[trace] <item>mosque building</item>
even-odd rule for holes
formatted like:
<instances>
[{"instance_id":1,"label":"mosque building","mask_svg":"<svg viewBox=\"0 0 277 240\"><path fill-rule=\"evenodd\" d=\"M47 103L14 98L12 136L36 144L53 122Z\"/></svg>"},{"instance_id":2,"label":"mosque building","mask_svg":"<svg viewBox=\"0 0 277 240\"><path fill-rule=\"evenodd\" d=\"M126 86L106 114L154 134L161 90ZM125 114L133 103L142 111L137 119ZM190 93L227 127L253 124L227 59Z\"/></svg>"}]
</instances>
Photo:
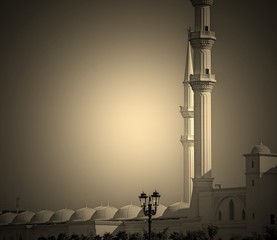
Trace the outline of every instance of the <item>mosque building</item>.
<instances>
[{"instance_id":1,"label":"mosque building","mask_svg":"<svg viewBox=\"0 0 277 240\"><path fill-rule=\"evenodd\" d=\"M277 154L271 152L267 146L261 143L253 147L250 153L244 154L245 160L245 170L246 186L235 188L223 188L219 185L214 186L212 170L211 135L211 99L213 87L215 86L216 80L211 67L211 50L216 39L215 34L211 29L210 18L210 9L213 4L213 0L190 0L195 9L195 30L188 29L188 42L184 86L184 105L179 108L184 121L184 134L180 137L183 148L183 172L182 201L169 206L159 205L157 214L153 216L152 231L161 231L167 228L169 232L183 232L194 229L200 229L211 224L218 227L218 238L228 239L233 235L247 236L252 232L263 232L266 226L277 227ZM85 207L77 210L67 209L61 209L55 212L48 210L43 210L35 213L30 211L16 212L3 212L0 216L0 240L37 239L42 236L56 236L61 233L72 234L82 234L88 236L102 235L107 232L115 234L120 231L143 233L147 228L147 222L141 207L131 204L118 209L111 206L100 206L93 208Z\"/></svg>"}]
</instances>

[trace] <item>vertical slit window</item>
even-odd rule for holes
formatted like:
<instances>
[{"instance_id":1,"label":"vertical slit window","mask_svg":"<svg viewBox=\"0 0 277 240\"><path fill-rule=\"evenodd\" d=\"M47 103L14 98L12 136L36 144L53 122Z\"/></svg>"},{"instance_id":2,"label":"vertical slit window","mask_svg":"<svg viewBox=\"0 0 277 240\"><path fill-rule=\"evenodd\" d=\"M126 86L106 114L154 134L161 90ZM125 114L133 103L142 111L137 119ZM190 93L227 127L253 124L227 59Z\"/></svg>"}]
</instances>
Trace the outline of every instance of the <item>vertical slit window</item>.
<instances>
[{"instance_id":1,"label":"vertical slit window","mask_svg":"<svg viewBox=\"0 0 277 240\"><path fill-rule=\"evenodd\" d=\"M230 200L229 205L229 218L230 220L234 220L234 204L233 200Z\"/></svg>"},{"instance_id":2,"label":"vertical slit window","mask_svg":"<svg viewBox=\"0 0 277 240\"><path fill-rule=\"evenodd\" d=\"M218 220L221 221L222 219L222 213L223 212L219 211L218 216Z\"/></svg>"},{"instance_id":3,"label":"vertical slit window","mask_svg":"<svg viewBox=\"0 0 277 240\"><path fill-rule=\"evenodd\" d=\"M246 219L245 210L242 210L242 220L245 220Z\"/></svg>"},{"instance_id":4,"label":"vertical slit window","mask_svg":"<svg viewBox=\"0 0 277 240\"><path fill-rule=\"evenodd\" d=\"M270 217L270 223L271 225L275 225L276 221L275 220L275 214L271 214Z\"/></svg>"}]
</instances>

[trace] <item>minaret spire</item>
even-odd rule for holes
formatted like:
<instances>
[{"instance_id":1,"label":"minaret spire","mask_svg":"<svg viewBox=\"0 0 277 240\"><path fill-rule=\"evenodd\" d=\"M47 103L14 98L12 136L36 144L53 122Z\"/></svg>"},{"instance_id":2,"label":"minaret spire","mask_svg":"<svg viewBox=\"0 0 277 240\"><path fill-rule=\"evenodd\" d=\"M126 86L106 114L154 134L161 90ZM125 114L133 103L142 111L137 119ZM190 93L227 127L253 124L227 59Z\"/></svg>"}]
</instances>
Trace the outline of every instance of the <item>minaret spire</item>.
<instances>
[{"instance_id":1,"label":"minaret spire","mask_svg":"<svg viewBox=\"0 0 277 240\"><path fill-rule=\"evenodd\" d=\"M182 197L182 201L190 203L190 201L192 190L192 179L194 175L194 123L193 125L194 119L194 105L193 92L191 87L189 83L190 75L193 74L192 51L190 42L188 40L187 49L186 63L184 80L183 85L184 83L184 106L182 106L180 111L184 120L184 135L181 136L181 142L183 146L183 171L184 175L183 176Z\"/></svg>"},{"instance_id":2,"label":"minaret spire","mask_svg":"<svg viewBox=\"0 0 277 240\"><path fill-rule=\"evenodd\" d=\"M192 50L191 46L190 41L188 41L187 46L186 64L185 71L184 81L189 82L190 78L190 75L193 74L193 67L192 54ZM188 29L188 36L190 33L190 29ZM192 96L193 98L193 95ZM192 105L193 107L193 104Z\"/></svg>"}]
</instances>

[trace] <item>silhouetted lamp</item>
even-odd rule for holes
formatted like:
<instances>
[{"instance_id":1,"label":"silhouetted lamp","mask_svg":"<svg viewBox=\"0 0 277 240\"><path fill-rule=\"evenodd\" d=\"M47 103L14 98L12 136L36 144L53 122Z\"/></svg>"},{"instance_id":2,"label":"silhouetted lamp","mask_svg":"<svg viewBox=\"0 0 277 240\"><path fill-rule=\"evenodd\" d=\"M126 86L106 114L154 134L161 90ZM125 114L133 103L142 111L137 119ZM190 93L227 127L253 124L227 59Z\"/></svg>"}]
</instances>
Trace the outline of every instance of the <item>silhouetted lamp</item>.
<instances>
[{"instance_id":1,"label":"silhouetted lamp","mask_svg":"<svg viewBox=\"0 0 277 240\"><path fill-rule=\"evenodd\" d=\"M149 227L148 236L148 240L151 240L151 222L152 222L151 218L156 214L157 210L157 208L159 205L160 194L155 190L151 196L147 196L147 194L143 192L141 194L139 197L141 206L143 210L145 216L148 216L148 229ZM147 201L148 198L148 203Z\"/></svg>"}]
</instances>

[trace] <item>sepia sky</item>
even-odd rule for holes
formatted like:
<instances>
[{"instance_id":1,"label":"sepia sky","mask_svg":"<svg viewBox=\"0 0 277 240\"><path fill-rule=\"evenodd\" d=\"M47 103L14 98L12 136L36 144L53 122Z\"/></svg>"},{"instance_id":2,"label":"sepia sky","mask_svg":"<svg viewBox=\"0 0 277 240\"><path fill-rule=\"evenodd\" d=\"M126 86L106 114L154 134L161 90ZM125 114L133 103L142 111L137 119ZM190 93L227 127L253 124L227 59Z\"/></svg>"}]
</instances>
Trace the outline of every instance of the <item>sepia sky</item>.
<instances>
[{"instance_id":1,"label":"sepia sky","mask_svg":"<svg viewBox=\"0 0 277 240\"><path fill-rule=\"evenodd\" d=\"M16 197L20 197L20 208L36 211L46 208L56 210L65 207L76 209L86 206L95 207L101 204L109 204L118 208L131 203L139 205L138 196L143 189L148 194L156 189L162 194L161 203L168 205L181 200L182 160L182 147L179 140L183 130L183 121L178 107L183 104L183 82L187 39L186 29L194 23L194 10L189 0L137 0L25 1L15 0L0 4L0 80L1 133L0 158L0 209L14 209ZM241 154L250 152L253 146L261 140L277 153L276 64L277 60L275 30L277 19L273 1L243 0L225 1L217 0L212 8L212 28L216 33L217 39L212 52L212 72L216 74L217 82L212 94L212 146L214 183L221 183L222 187L244 186L244 159Z\"/></svg>"}]
</instances>

